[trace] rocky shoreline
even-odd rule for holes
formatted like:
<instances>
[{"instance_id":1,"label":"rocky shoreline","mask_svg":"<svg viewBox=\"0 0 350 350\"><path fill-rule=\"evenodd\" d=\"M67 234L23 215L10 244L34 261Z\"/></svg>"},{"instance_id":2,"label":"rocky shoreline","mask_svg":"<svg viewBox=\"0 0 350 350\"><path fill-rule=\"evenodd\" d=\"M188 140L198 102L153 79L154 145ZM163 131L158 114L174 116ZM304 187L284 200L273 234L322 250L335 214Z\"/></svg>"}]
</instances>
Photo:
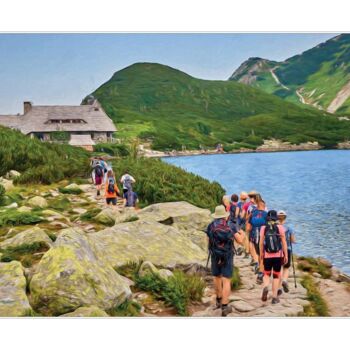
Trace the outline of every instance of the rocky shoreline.
<instances>
[{"instance_id":1,"label":"rocky shoreline","mask_svg":"<svg viewBox=\"0 0 350 350\"><path fill-rule=\"evenodd\" d=\"M157 203L140 210L104 208L103 198L96 199L92 184L67 184L61 191L52 186L23 194L24 205L14 208L0 208L0 212L23 213L39 215L45 219L35 224L8 228L0 227L0 316L53 316L76 317L139 316L148 317L178 316L178 309L161 298L140 284L135 274L126 273L129 267L143 261L138 271L145 284L150 277L159 276L161 283L172 278L194 278L196 283L202 286L202 296L188 302L187 315L195 317L214 317L219 315L213 308L215 298L210 273L206 268L207 251L204 230L211 219L209 210L198 208L185 202ZM233 310L229 317L241 317L296 316L307 315L305 310L311 306L310 291L303 285L305 276L309 276L328 306L330 316L350 316L349 298L350 294L349 285L350 278L321 260L302 262L304 270L297 268L297 288L291 287L291 292L282 297L280 305L276 306L260 301L261 287L255 283L255 276L248 260L236 255L235 262L240 280L238 289L234 290L230 298ZM312 270L318 264L328 272L322 275ZM56 203L70 203L66 209L59 211ZM131 314L128 310L132 307L136 308ZM290 286L294 285L291 277Z\"/></svg>"},{"instance_id":2,"label":"rocky shoreline","mask_svg":"<svg viewBox=\"0 0 350 350\"><path fill-rule=\"evenodd\" d=\"M145 157L154 158L180 157L189 156L207 155L228 154L253 153L289 152L304 151L324 150L324 148L319 145L318 142L310 142L298 144L292 144L288 142L284 142L277 140L271 139L273 140L265 140L263 145L260 146L255 149L243 148L226 152L219 152L215 149L205 150L207 151L199 150L192 150L178 151L174 150L170 152L156 151L150 149L142 148L139 154ZM342 142L344 143L339 143L337 149L342 150L350 150L350 142Z\"/></svg>"}]
</instances>

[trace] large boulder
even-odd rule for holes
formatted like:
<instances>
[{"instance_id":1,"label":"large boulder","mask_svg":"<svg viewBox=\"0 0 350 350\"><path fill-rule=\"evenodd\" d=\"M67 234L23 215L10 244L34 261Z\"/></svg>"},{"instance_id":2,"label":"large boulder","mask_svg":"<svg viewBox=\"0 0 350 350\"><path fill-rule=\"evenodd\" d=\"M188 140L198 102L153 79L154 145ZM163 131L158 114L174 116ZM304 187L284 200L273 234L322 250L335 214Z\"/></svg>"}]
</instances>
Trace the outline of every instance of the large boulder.
<instances>
[{"instance_id":1,"label":"large boulder","mask_svg":"<svg viewBox=\"0 0 350 350\"><path fill-rule=\"evenodd\" d=\"M0 263L0 317L12 317L25 316L30 314L32 310L26 295L26 279L24 275L23 267L18 261L13 261L8 263Z\"/></svg>"},{"instance_id":2,"label":"large boulder","mask_svg":"<svg viewBox=\"0 0 350 350\"><path fill-rule=\"evenodd\" d=\"M154 221L149 222L140 220L136 221L118 224L114 226L101 231L88 234L89 240L94 250L101 260L115 267L120 266L130 261L147 260L158 266L162 266L171 268L177 265L188 265L197 263L205 266L206 255L206 251L202 249L177 229L171 226L161 224Z\"/></svg>"},{"instance_id":3,"label":"large boulder","mask_svg":"<svg viewBox=\"0 0 350 350\"><path fill-rule=\"evenodd\" d=\"M124 208L120 210L114 207L109 207L104 209L98 214L94 217L94 220L105 225L112 226L112 225L125 222L138 220L138 217L137 213L134 208Z\"/></svg>"},{"instance_id":4,"label":"large boulder","mask_svg":"<svg viewBox=\"0 0 350 350\"><path fill-rule=\"evenodd\" d=\"M27 212L25 213L31 212L32 208L31 208L27 206L22 206L18 208L17 211L22 213Z\"/></svg>"},{"instance_id":5,"label":"large boulder","mask_svg":"<svg viewBox=\"0 0 350 350\"><path fill-rule=\"evenodd\" d=\"M138 212L139 218L148 221L158 221L158 222L170 225L176 225L177 228L182 229L186 229L189 227L196 230L204 230L211 221L210 211L206 209L202 209L195 206L189 203L183 201L181 202L171 202L154 204L147 207Z\"/></svg>"},{"instance_id":6,"label":"large boulder","mask_svg":"<svg viewBox=\"0 0 350 350\"><path fill-rule=\"evenodd\" d=\"M27 230L23 231L8 239L0 243L0 249L8 249L35 248L39 249L40 248L45 248L49 249L51 247L52 243L51 239L47 235L44 230L38 227L34 227Z\"/></svg>"},{"instance_id":7,"label":"large boulder","mask_svg":"<svg viewBox=\"0 0 350 350\"><path fill-rule=\"evenodd\" d=\"M11 170L7 172L5 176L6 179L14 179L22 175L21 174L21 173L15 170Z\"/></svg>"},{"instance_id":8,"label":"large boulder","mask_svg":"<svg viewBox=\"0 0 350 350\"><path fill-rule=\"evenodd\" d=\"M105 208L98 214L94 217L94 221L95 221L102 224L110 226L114 225L117 213L117 212L115 209L111 208Z\"/></svg>"},{"instance_id":9,"label":"large boulder","mask_svg":"<svg viewBox=\"0 0 350 350\"><path fill-rule=\"evenodd\" d=\"M31 297L32 304L35 309L46 315L59 315L74 311L79 307L95 305L103 310L108 310L114 308L122 303L131 296L131 292L128 286L107 261L99 259L91 248L88 240L85 236L84 231L77 229L66 229L61 231L53 246L43 257L38 265L30 283Z\"/></svg>"},{"instance_id":10,"label":"large boulder","mask_svg":"<svg viewBox=\"0 0 350 350\"><path fill-rule=\"evenodd\" d=\"M13 182L12 180L8 180L4 178L0 177L0 185L2 185L5 189L5 191L9 191L14 188Z\"/></svg>"},{"instance_id":11,"label":"large boulder","mask_svg":"<svg viewBox=\"0 0 350 350\"><path fill-rule=\"evenodd\" d=\"M46 199L40 196L37 196L30 198L27 203L30 207L45 208L48 206Z\"/></svg>"},{"instance_id":12,"label":"large boulder","mask_svg":"<svg viewBox=\"0 0 350 350\"><path fill-rule=\"evenodd\" d=\"M109 317L109 315L103 310L102 310L96 306L90 306L88 307L81 307L70 313L64 314L59 317Z\"/></svg>"}]
</instances>

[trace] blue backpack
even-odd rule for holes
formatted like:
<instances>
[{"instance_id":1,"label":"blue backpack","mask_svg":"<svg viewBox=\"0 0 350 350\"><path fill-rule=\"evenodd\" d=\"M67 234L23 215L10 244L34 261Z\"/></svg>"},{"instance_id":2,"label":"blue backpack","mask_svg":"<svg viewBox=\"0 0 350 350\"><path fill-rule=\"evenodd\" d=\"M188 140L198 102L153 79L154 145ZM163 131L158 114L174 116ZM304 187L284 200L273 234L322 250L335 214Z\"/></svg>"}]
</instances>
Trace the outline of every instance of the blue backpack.
<instances>
[{"instance_id":1,"label":"blue backpack","mask_svg":"<svg viewBox=\"0 0 350 350\"><path fill-rule=\"evenodd\" d=\"M259 228L264 225L266 224L267 218L267 212L264 210L260 210L256 208L254 208L251 213L250 224L251 224L253 228Z\"/></svg>"},{"instance_id":2,"label":"blue backpack","mask_svg":"<svg viewBox=\"0 0 350 350\"><path fill-rule=\"evenodd\" d=\"M237 206L238 208L237 204L235 204L231 202L230 207L230 218L229 216L231 222L235 223L237 222L236 211Z\"/></svg>"}]
</instances>

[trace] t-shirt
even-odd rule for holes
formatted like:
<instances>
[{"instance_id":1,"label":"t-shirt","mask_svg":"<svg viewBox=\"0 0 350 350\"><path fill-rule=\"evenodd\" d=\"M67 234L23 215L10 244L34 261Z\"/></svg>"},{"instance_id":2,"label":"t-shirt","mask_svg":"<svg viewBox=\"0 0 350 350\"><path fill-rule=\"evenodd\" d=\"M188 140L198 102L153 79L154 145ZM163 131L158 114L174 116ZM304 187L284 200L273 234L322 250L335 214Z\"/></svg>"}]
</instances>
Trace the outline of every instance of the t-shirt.
<instances>
[{"instance_id":1,"label":"t-shirt","mask_svg":"<svg viewBox=\"0 0 350 350\"><path fill-rule=\"evenodd\" d=\"M249 206L254 205L254 203L250 201L246 202L243 204L243 209L246 213L248 210Z\"/></svg>"},{"instance_id":2,"label":"t-shirt","mask_svg":"<svg viewBox=\"0 0 350 350\"><path fill-rule=\"evenodd\" d=\"M116 184L114 184L114 192L112 193L108 192L108 189L109 185L110 184L106 183L105 190L105 198L116 198L119 194L119 190Z\"/></svg>"},{"instance_id":3,"label":"t-shirt","mask_svg":"<svg viewBox=\"0 0 350 350\"><path fill-rule=\"evenodd\" d=\"M121 181L123 184L123 189L128 189L125 184L125 183L127 179L131 181L132 184L133 182L134 184L135 180L132 176L128 174L124 174L121 179Z\"/></svg>"},{"instance_id":4,"label":"t-shirt","mask_svg":"<svg viewBox=\"0 0 350 350\"><path fill-rule=\"evenodd\" d=\"M286 240L287 242L287 246L288 250L292 250L291 241L291 237L294 233L294 231L292 227L289 225L288 227L285 223L284 225L282 225L285 231Z\"/></svg>"},{"instance_id":5,"label":"t-shirt","mask_svg":"<svg viewBox=\"0 0 350 350\"><path fill-rule=\"evenodd\" d=\"M264 249L264 258L270 258L283 257L283 247L279 252L273 253L266 252ZM280 233L281 238L285 237L285 230L283 226L278 224L277 226L279 230L279 235ZM265 225L261 227L260 232L260 238L262 242L264 241L265 231L265 227L266 227Z\"/></svg>"}]
</instances>

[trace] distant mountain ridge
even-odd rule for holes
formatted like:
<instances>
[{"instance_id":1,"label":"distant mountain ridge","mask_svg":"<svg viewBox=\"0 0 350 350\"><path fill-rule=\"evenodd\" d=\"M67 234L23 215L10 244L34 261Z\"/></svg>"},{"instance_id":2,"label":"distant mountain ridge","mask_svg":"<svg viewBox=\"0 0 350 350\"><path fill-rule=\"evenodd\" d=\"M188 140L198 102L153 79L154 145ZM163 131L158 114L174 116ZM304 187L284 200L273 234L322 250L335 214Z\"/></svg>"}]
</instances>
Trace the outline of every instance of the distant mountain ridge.
<instances>
[{"instance_id":1,"label":"distant mountain ridge","mask_svg":"<svg viewBox=\"0 0 350 350\"><path fill-rule=\"evenodd\" d=\"M228 80L234 80L260 89L264 91L276 95L293 103L308 105L333 113L342 114L350 114L350 34L341 34L304 52L300 55L296 55L282 62L277 62L257 57L250 58L242 64L231 76Z\"/></svg>"},{"instance_id":2,"label":"distant mountain ridge","mask_svg":"<svg viewBox=\"0 0 350 350\"><path fill-rule=\"evenodd\" d=\"M264 139L274 138L295 143L317 141L324 146L331 147L350 138L350 122L341 121L336 117L310 107L302 107L260 90L235 81L213 81L198 79L171 67L154 63L136 63L113 74L112 78L92 92L102 105L107 113L117 125L119 138L127 140L139 138L142 143L158 150L186 149L197 149L201 147L213 147L219 142L229 147L255 147L262 144Z\"/></svg>"}]
</instances>

